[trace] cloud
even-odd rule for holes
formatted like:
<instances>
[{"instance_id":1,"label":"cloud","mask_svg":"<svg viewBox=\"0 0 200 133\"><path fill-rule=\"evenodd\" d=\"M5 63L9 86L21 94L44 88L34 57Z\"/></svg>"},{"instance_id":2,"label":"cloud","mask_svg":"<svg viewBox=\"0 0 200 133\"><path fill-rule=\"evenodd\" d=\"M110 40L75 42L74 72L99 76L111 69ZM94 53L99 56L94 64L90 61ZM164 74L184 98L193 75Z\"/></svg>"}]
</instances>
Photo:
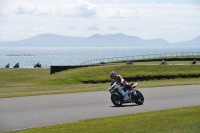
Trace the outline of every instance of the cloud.
<instances>
[{"instance_id":1,"label":"cloud","mask_svg":"<svg viewBox=\"0 0 200 133\"><path fill-rule=\"evenodd\" d=\"M184 4L157 3L146 3L140 4L136 3L120 2L108 2L110 3L105 2L91 1L87 1L81 0L83 1L65 0L45 0L41 1L37 0L31 1L33 0L23 0L19 1L13 0L8 0L0 3L0 15L3 16L45 16L54 17L77 18L87 18L110 19L130 19L161 20L174 20L172 19L179 20L200 20L200 5Z\"/></svg>"},{"instance_id":2,"label":"cloud","mask_svg":"<svg viewBox=\"0 0 200 133\"><path fill-rule=\"evenodd\" d=\"M86 28L89 30L100 30L100 28L96 25L91 25L93 26Z\"/></svg>"},{"instance_id":3,"label":"cloud","mask_svg":"<svg viewBox=\"0 0 200 133\"><path fill-rule=\"evenodd\" d=\"M116 25L113 25L109 27L108 30L117 30L122 29Z\"/></svg>"},{"instance_id":4,"label":"cloud","mask_svg":"<svg viewBox=\"0 0 200 133\"><path fill-rule=\"evenodd\" d=\"M44 2L33 1L35 2L25 1L16 2L14 1L7 1L9 2L0 3L0 7L1 7L0 11L1 11L0 15L3 16L23 16L21 15L27 16L44 15L49 16L68 17L81 17L85 18L90 17L95 17L97 13L97 8L95 5L88 2L79 2L61 1L52 1L48 2L42 1Z\"/></svg>"},{"instance_id":5,"label":"cloud","mask_svg":"<svg viewBox=\"0 0 200 133\"><path fill-rule=\"evenodd\" d=\"M70 26L72 27L66 27L67 30L74 30L78 28L76 27Z\"/></svg>"},{"instance_id":6,"label":"cloud","mask_svg":"<svg viewBox=\"0 0 200 133\"><path fill-rule=\"evenodd\" d=\"M97 14L97 6L94 5L88 2L81 2L77 4L75 4L72 8L73 11L74 9L74 14L75 16L86 17L95 17Z\"/></svg>"},{"instance_id":7,"label":"cloud","mask_svg":"<svg viewBox=\"0 0 200 133\"><path fill-rule=\"evenodd\" d=\"M41 31L47 28L43 27L33 27L32 30L35 31Z\"/></svg>"},{"instance_id":8,"label":"cloud","mask_svg":"<svg viewBox=\"0 0 200 133\"><path fill-rule=\"evenodd\" d=\"M162 25L158 27L161 27L159 28L166 29L179 30L200 30L200 27L191 27L183 25Z\"/></svg>"},{"instance_id":9,"label":"cloud","mask_svg":"<svg viewBox=\"0 0 200 133\"><path fill-rule=\"evenodd\" d=\"M162 19L167 20L171 20L173 19L178 20L176 19L182 20L184 19L191 20L191 19L198 20L196 19L200 20L200 6L198 5L194 5L168 4L169 3L162 4L152 3L148 3L146 4L128 4L114 5L110 6L108 4L101 12L101 17L104 18L108 18L133 19L137 19L156 20L160 20Z\"/></svg>"},{"instance_id":10,"label":"cloud","mask_svg":"<svg viewBox=\"0 0 200 133\"><path fill-rule=\"evenodd\" d=\"M138 29L134 27L131 27L126 30L134 31L138 31Z\"/></svg>"}]
</instances>

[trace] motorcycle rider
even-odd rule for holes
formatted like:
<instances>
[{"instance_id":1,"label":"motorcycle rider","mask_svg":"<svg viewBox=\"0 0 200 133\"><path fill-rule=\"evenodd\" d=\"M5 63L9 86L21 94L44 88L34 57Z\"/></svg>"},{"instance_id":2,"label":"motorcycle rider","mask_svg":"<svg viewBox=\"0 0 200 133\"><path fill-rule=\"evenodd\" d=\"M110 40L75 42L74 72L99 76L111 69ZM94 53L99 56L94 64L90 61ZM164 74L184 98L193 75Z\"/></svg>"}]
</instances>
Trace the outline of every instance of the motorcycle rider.
<instances>
[{"instance_id":1,"label":"motorcycle rider","mask_svg":"<svg viewBox=\"0 0 200 133\"><path fill-rule=\"evenodd\" d=\"M123 79L121 75L117 75L117 73L113 71L111 72L110 73L110 77L112 81L111 82L111 86L115 81L118 85L119 84L130 91L130 94L136 97L137 95L136 90L129 84L128 83L128 82Z\"/></svg>"}]
</instances>

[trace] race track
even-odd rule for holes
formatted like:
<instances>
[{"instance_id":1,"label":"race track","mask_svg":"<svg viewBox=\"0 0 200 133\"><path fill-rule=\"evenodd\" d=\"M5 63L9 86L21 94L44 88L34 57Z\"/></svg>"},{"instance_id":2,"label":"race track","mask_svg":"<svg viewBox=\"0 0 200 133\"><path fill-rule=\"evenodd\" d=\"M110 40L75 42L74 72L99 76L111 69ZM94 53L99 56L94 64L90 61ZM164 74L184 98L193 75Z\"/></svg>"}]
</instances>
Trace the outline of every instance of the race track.
<instances>
[{"instance_id":1,"label":"race track","mask_svg":"<svg viewBox=\"0 0 200 133\"><path fill-rule=\"evenodd\" d=\"M0 132L10 131L33 127L49 125L70 122L74 122L80 120L113 116L143 112L158 110L163 110L167 109L184 107L200 105L200 85L188 85L186 86L160 87L154 88L143 88L138 90L143 93L145 100L144 105L138 106L134 104L126 104L122 107L115 107L110 100L110 94L108 91L90 92L81 93L61 94L54 95L36 96L13 98L4 98L0 99Z\"/></svg>"}]
</instances>

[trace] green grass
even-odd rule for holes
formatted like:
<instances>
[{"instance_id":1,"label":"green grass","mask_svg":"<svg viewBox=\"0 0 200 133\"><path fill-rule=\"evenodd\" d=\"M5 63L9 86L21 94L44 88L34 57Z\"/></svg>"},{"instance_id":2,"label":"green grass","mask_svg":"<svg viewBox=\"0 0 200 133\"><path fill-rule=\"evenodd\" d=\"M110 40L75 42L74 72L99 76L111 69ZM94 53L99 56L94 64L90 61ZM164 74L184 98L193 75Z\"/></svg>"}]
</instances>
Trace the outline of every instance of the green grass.
<instances>
[{"instance_id":1,"label":"green grass","mask_svg":"<svg viewBox=\"0 0 200 133\"><path fill-rule=\"evenodd\" d=\"M200 106L196 106L194 107L182 108L178 109L174 109L161 111L157 111L145 113L134 114L114 117L102 118L87 120L80 121L78 122L68 123L57 125L33 128L19 131L15 131L15 133L199 133L200 131Z\"/></svg>"},{"instance_id":2,"label":"green grass","mask_svg":"<svg viewBox=\"0 0 200 133\"><path fill-rule=\"evenodd\" d=\"M200 70L199 72L200 66L198 65L114 65L110 66L99 66L87 68L79 68L71 70L70 70L60 73L60 75L67 75L65 76L67 77L63 78L48 80L49 81L43 83L52 84L68 83L66 84L73 83L81 83L82 81L95 80L93 81L109 80L109 73L114 70L115 71L119 74L125 77L131 76L135 76L140 75L140 76L145 75L143 76L150 75L160 75L187 74L200 74Z\"/></svg>"},{"instance_id":3,"label":"green grass","mask_svg":"<svg viewBox=\"0 0 200 133\"><path fill-rule=\"evenodd\" d=\"M50 75L50 68L34 69L22 69L24 68L16 69L6 69L4 68L0 69L0 98L10 97L29 96L37 95L56 94L77 92L98 91L107 90L109 83L89 84L83 84L82 81L86 81L93 80L97 81L106 80L110 80L109 73L114 70L119 74L126 77L130 76L143 75L156 75L189 74L200 74L200 65L133 65L119 64L117 65L88 67L84 68L80 68L72 69L54 74ZM186 85L191 84L200 84L200 78L187 78L189 79L158 80L140 81L136 81L139 83L138 87L143 88L155 87L160 86Z\"/></svg>"},{"instance_id":4,"label":"green grass","mask_svg":"<svg viewBox=\"0 0 200 133\"><path fill-rule=\"evenodd\" d=\"M86 81L93 80L97 81L104 80L109 80L109 75L110 71L115 71L122 76L151 75L197 74L200 74L200 65L173 65L173 61L171 65L158 65L157 62L148 62L129 65L125 65L125 63L119 63L117 64L93 67L73 69L50 75L50 69L0 69L0 98L13 97L38 95L57 94L77 92L98 91L108 90L109 83L89 84L83 84L82 81ZM28 133L53 133L57 132L62 133L68 132L79 133L122 133L120 132L129 133L185 133L200 133L200 106L194 107L152 112L135 114L122 116L88 120L44 127L39 127L15 132ZM192 84L200 84L200 78L187 78L183 79L179 78L177 79L138 81L138 88L148 88L162 86L189 85Z\"/></svg>"},{"instance_id":5,"label":"green grass","mask_svg":"<svg viewBox=\"0 0 200 133\"><path fill-rule=\"evenodd\" d=\"M100 66L81 68L72 69L54 74L50 75L50 70L48 69L0 69L0 73L1 77L0 78L1 86L7 86L9 83L9 86L13 86L16 84L21 84L23 87L23 84L31 84L29 85L36 84L45 85L60 84L73 84L82 83L82 81L94 80L98 81L99 80L110 80L109 73L114 70L115 71L119 74L126 77L131 76L144 75L158 75L189 74L200 74L200 70L199 72L200 66L198 65L181 65L175 66L171 65L115 65L111 66Z\"/></svg>"}]
</instances>

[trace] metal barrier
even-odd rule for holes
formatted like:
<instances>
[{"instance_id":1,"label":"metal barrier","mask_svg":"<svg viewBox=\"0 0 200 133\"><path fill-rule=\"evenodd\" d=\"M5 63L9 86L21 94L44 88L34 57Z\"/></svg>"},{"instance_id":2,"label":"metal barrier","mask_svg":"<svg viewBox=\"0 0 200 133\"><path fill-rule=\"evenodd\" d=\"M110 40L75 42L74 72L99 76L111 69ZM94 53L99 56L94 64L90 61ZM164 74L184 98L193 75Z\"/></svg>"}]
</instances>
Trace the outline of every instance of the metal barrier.
<instances>
[{"instance_id":1,"label":"metal barrier","mask_svg":"<svg viewBox=\"0 0 200 133\"><path fill-rule=\"evenodd\" d=\"M174 52L176 53L171 53L155 54L141 55L131 56L121 57L105 58L92 60L86 61L81 63L80 65L92 65L99 64L103 63L101 64L108 62L124 61L132 61L141 60L152 59L159 58L157 59L162 58L183 57L189 57L194 58L191 56L200 56L200 52Z\"/></svg>"}]
</instances>

